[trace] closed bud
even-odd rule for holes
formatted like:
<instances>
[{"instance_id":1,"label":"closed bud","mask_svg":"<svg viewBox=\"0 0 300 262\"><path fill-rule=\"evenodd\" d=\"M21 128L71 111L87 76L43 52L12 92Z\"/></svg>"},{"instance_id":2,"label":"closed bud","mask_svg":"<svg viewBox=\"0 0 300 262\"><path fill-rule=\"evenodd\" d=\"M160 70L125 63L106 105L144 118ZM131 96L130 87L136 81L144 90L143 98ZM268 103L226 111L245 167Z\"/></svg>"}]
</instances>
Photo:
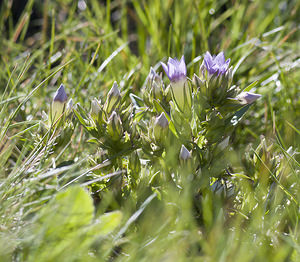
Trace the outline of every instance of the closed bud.
<instances>
[{"instance_id":1,"label":"closed bud","mask_svg":"<svg viewBox=\"0 0 300 262\"><path fill-rule=\"evenodd\" d=\"M200 87L200 88L204 86L205 84L205 80L202 79L195 74L194 73L193 79L193 83L197 86L195 87Z\"/></svg>"},{"instance_id":2,"label":"closed bud","mask_svg":"<svg viewBox=\"0 0 300 262\"><path fill-rule=\"evenodd\" d=\"M115 81L111 89L108 93L106 101L104 105L104 109L108 115L114 110L118 108L121 100L121 96L120 91L119 91L117 82Z\"/></svg>"},{"instance_id":3,"label":"closed bud","mask_svg":"<svg viewBox=\"0 0 300 262\"><path fill-rule=\"evenodd\" d=\"M154 69L151 66L150 72L148 76L148 83L149 87L148 88L150 91L154 99L162 100L163 96L163 84L162 77L156 73Z\"/></svg>"},{"instance_id":4,"label":"closed bud","mask_svg":"<svg viewBox=\"0 0 300 262\"><path fill-rule=\"evenodd\" d=\"M164 112L163 112L159 115L161 116L156 117L154 124L153 133L154 131L154 136L157 141L161 141L166 138L168 132L169 122L166 117Z\"/></svg>"},{"instance_id":5,"label":"closed bud","mask_svg":"<svg viewBox=\"0 0 300 262\"><path fill-rule=\"evenodd\" d=\"M187 175L188 175L192 172L193 168L192 169L193 165L191 152L189 152L187 148L183 145L182 145L179 156L179 161L181 165L182 169L183 167L182 172L185 173Z\"/></svg>"},{"instance_id":6,"label":"closed bud","mask_svg":"<svg viewBox=\"0 0 300 262\"><path fill-rule=\"evenodd\" d=\"M192 157L190 152L188 150L183 144L180 151L179 159L180 157L180 160L184 161L188 161Z\"/></svg>"},{"instance_id":7,"label":"closed bud","mask_svg":"<svg viewBox=\"0 0 300 262\"><path fill-rule=\"evenodd\" d=\"M108 120L107 127L107 131L111 138L115 141L121 138L123 134L123 132L122 123L120 118L118 114L117 114L114 110Z\"/></svg>"},{"instance_id":8,"label":"closed bud","mask_svg":"<svg viewBox=\"0 0 300 262\"><path fill-rule=\"evenodd\" d=\"M169 84L165 90L164 89L164 94L166 102L169 103L170 102L172 98L171 89L169 88L171 88Z\"/></svg>"},{"instance_id":9,"label":"closed bud","mask_svg":"<svg viewBox=\"0 0 300 262\"><path fill-rule=\"evenodd\" d=\"M51 122L53 123L57 121L65 111L65 107L67 99L68 98L63 84L61 84L54 96L52 103L51 118Z\"/></svg>"},{"instance_id":10,"label":"closed bud","mask_svg":"<svg viewBox=\"0 0 300 262\"><path fill-rule=\"evenodd\" d=\"M97 119L98 119L98 116L101 110L100 103L95 97L91 102L91 114L92 118Z\"/></svg>"},{"instance_id":11,"label":"closed bud","mask_svg":"<svg viewBox=\"0 0 300 262\"><path fill-rule=\"evenodd\" d=\"M239 101L240 103L244 105L253 103L254 102L262 96L259 94L252 93L248 92L243 92L239 94L235 99Z\"/></svg>"}]
</instances>

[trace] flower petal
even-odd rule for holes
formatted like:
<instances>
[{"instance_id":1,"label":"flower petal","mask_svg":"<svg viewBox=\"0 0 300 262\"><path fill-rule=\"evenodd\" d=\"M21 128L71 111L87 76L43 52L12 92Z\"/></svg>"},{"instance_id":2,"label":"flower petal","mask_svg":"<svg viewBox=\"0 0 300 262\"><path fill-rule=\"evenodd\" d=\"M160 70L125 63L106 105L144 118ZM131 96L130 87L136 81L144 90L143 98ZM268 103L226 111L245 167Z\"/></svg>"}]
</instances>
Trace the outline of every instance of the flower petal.
<instances>
[{"instance_id":1,"label":"flower petal","mask_svg":"<svg viewBox=\"0 0 300 262\"><path fill-rule=\"evenodd\" d=\"M179 67L179 71L185 75L186 77L187 71L187 70L185 62L184 55L183 55L180 61Z\"/></svg>"},{"instance_id":2,"label":"flower petal","mask_svg":"<svg viewBox=\"0 0 300 262\"><path fill-rule=\"evenodd\" d=\"M169 71L168 67L165 63L161 62L161 66L162 66L166 74L168 75Z\"/></svg>"},{"instance_id":3,"label":"flower petal","mask_svg":"<svg viewBox=\"0 0 300 262\"><path fill-rule=\"evenodd\" d=\"M225 53L221 52L215 57L214 61L215 60L214 62L220 66L221 66L225 63L225 59L224 54Z\"/></svg>"},{"instance_id":4,"label":"flower petal","mask_svg":"<svg viewBox=\"0 0 300 262\"><path fill-rule=\"evenodd\" d=\"M213 59L210 53L207 51L204 56L204 62L207 68L207 69L211 67L213 64Z\"/></svg>"}]
</instances>

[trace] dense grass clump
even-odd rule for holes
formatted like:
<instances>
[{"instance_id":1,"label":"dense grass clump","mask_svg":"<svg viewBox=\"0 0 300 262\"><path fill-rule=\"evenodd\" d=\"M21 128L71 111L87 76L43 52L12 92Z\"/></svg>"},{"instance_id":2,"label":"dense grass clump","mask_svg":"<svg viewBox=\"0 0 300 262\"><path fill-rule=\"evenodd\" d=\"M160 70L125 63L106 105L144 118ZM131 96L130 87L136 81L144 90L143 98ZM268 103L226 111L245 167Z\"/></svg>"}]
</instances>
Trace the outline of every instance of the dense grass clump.
<instances>
[{"instance_id":1,"label":"dense grass clump","mask_svg":"<svg viewBox=\"0 0 300 262\"><path fill-rule=\"evenodd\" d=\"M300 69L299 1L268 0L255 1L147 0L69 1L14 1L6 0L1 2L0 19L0 64L0 226L0 261L299 261L300 177L300 104L299 99Z\"/></svg>"}]
</instances>

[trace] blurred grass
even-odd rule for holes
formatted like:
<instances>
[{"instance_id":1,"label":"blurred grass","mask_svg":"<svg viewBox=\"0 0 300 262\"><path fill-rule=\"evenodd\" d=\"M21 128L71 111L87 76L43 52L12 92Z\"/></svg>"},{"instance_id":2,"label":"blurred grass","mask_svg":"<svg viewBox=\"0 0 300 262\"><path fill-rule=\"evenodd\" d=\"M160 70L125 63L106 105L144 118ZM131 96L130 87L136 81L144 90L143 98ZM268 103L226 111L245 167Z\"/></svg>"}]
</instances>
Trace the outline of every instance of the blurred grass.
<instances>
[{"instance_id":1,"label":"blurred grass","mask_svg":"<svg viewBox=\"0 0 300 262\"><path fill-rule=\"evenodd\" d=\"M39 251L48 239L42 230L36 233L36 217L50 200L66 185L90 181L89 160L96 152L96 148L86 143L87 137L78 126L69 146L53 154L54 140L42 135L44 129L43 111L48 113L52 95L60 83L64 83L70 98L89 109L90 97L102 97L115 80L119 82L122 91L132 90L139 93L151 66L159 67L159 62L169 57L185 55L190 77L199 70L199 59L207 49L213 53L225 50L226 57L230 57L236 71L234 77L242 90L256 80L256 91L264 96L251 109L234 133L232 140L234 150L226 155L233 162L232 185L224 185L220 180L220 190L215 193L205 188L196 200L191 193L193 186L186 181L184 190L180 193L168 185L162 185L163 197L140 185L134 195L117 199L112 189L93 197L96 217L108 211L119 210L123 211L123 219L118 229L112 234L100 236L85 245L82 241L87 238L83 228L72 230L76 233L67 244L67 251L48 257L48 261L113 261L299 261L300 254L299 235L299 162L300 104L299 100L300 66L299 1L257 1L201 0L103 1L28 1L17 18L13 12L18 1L3 0L0 13L0 54L1 58L0 85L0 203L0 261L37 261L43 254ZM62 236L51 239L58 248L63 248L66 242ZM224 195L223 186L231 187L235 192L235 198ZM250 177L246 179L238 175L242 171ZM43 262L52 251L46 249ZM30 248L30 240L35 237L37 241ZM148 172L145 168L142 172L146 178ZM193 201L197 209L192 208Z\"/></svg>"}]
</instances>

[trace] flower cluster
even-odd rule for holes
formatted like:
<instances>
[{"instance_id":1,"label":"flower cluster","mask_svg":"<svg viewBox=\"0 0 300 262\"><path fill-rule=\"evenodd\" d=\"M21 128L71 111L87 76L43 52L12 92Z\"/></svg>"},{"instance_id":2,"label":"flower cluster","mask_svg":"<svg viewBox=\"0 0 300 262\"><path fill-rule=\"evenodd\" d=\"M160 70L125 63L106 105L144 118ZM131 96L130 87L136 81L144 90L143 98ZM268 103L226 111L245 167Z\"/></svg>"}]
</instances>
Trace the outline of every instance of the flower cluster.
<instances>
[{"instance_id":1,"label":"flower cluster","mask_svg":"<svg viewBox=\"0 0 300 262\"><path fill-rule=\"evenodd\" d=\"M166 63L161 62L162 69L170 81L165 81L162 73L158 73L151 67L141 98L136 94L122 95L117 82L114 82L103 103L99 98L92 98L90 112L85 111L78 103L72 110L80 123L93 138L92 142L99 146L99 153L92 163L101 163L107 160L111 163L106 167L114 171L128 167L128 176L123 184L132 183L137 179L142 168L141 162L151 164L153 172L178 183L182 180L179 172L190 172L197 175L202 170L211 168L212 159L220 159L212 155L226 149L229 145L229 138L233 129L233 120L240 119L252 103L262 96L258 94L240 91L239 87L233 84L231 60L225 58L223 51L216 55L206 52L199 70L199 74L195 74L192 81L187 74L187 67L183 55L180 60L170 57ZM67 98L63 84L57 91L53 100L52 109L52 122L64 117ZM223 160L217 166L225 166L227 162ZM213 172L222 172L217 169ZM178 163L182 168L178 169ZM151 179L153 184L155 179Z\"/></svg>"},{"instance_id":2,"label":"flower cluster","mask_svg":"<svg viewBox=\"0 0 300 262\"><path fill-rule=\"evenodd\" d=\"M242 104L250 104L260 97L260 95L247 92L238 94L238 89L231 86L232 76L232 67L230 67L230 59L226 60L223 51L216 55L212 55L207 51L204 56L203 62L200 68L200 75L194 75L194 82L199 90L198 90L201 94L202 100L210 105L219 106L228 102L228 99L233 99L240 102ZM180 60L169 58L167 65L161 62L161 64L170 81L173 96L173 100L181 111L187 110L191 105L191 91L188 85L187 76L187 68L184 59L184 55Z\"/></svg>"}]
</instances>

